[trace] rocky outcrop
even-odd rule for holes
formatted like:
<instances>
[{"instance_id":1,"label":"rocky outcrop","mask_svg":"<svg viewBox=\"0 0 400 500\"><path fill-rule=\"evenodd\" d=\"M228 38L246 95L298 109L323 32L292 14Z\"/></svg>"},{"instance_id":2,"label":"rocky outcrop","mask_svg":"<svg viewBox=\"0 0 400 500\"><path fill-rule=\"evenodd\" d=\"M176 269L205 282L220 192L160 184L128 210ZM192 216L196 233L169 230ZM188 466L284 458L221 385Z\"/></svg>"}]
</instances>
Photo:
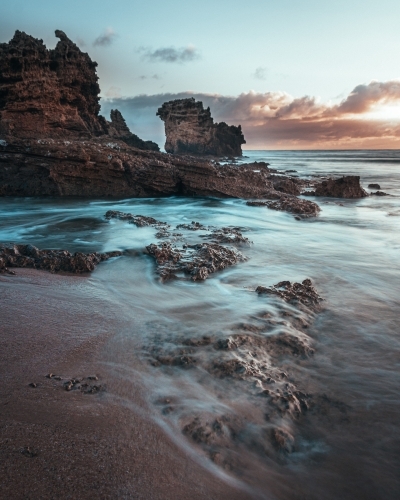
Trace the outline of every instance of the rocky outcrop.
<instances>
[{"instance_id":1,"label":"rocky outcrop","mask_svg":"<svg viewBox=\"0 0 400 500\"><path fill-rule=\"evenodd\" d=\"M202 160L196 160L191 157L167 155L150 151L143 151L130 147L118 140L112 141L108 137L88 140L67 140L53 139L23 140L13 139L11 143L5 141L0 147L0 196L87 196L91 197L122 196L140 197L174 195L191 195L225 197L262 198L273 189L268 170L256 171L249 165L236 166L230 165L221 166Z\"/></svg>"},{"instance_id":2,"label":"rocky outcrop","mask_svg":"<svg viewBox=\"0 0 400 500\"><path fill-rule=\"evenodd\" d=\"M263 201L258 200L254 201L248 201L246 205L253 206L265 206L273 210L284 211L294 214L297 218L304 217L302 218L314 217L318 215L320 211L320 207L315 203L311 201L298 198L296 196L271 192L265 197L270 197L274 199Z\"/></svg>"},{"instance_id":3,"label":"rocky outcrop","mask_svg":"<svg viewBox=\"0 0 400 500\"><path fill-rule=\"evenodd\" d=\"M140 197L173 195L231 197L284 200L279 209L295 211L295 205L303 202L293 195L299 192L299 181L285 176L275 176L265 162L242 165L224 165L191 156L163 154L155 151L158 146L150 141L143 141L131 133L119 110L111 110L111 123L99 114L99 89L96 64L60 31L55 31L59 41L54 50L48 50L42 42L18 30L10 43L0 44L0 196L33 196ZM204 110L202 104L191 98L164 104L158 113L166 123L167 137L173 151L222 155L240 155L244 139L240 127L229 126L224 123L214 124L209 109ZM228 238L241 240L239 236L231 234ZM224 240L229 236L220 234L217 238Z\"/></svg>"},{"instance_id":4,"label":"rocky outcrop","mask_svg":"<svg viewBox=\"0 0 400 500\"><path fill-rule=\"evenodd\" d=\"M321 301L324 300L319 296L310 279L306 279L301 283L292 283L289 281L283 281L278 283L273 286L269 287L258 286L255 291L259 294L265 294L274 295L288 302L305 306L311 310L316 311L319 309Z\"/></svg>"},{"instance_id":5,"label":"rocky outcrop","mask_svg":"<svg viewBox=\"0 0 400 500\"><path fill-rule=\"evenodd\" d=\"M0 244L0 273L16 274L9 268L30 268L46 270L53 272L57 272L84 273L93 271L96 265L102 261L121 255L122 253L118 251L106 253L94 253L86 254L79 252L72 254L65 250L40 250L34 246L29 244L25 245L8 245Z\"/></svg>"},{"instance_id":6,"label":"rocky outcrop","mask_svg":"<svg viewBox=\"0 0 400 500\"><path fill-rule=\"evenodd\" d=\"M360 185L360 176L343 176L342 178L336 179L328 179L314 185L316 191L308 193L317 196L329 197L344 198L360 198L368 196L365 190Z\"/></svg>"},{"instance_id":7,"label":"rocky outcrop","mask_svg":"<svg viewBox=\"0 0 400 500\"><path fill-rule=\"evenodd\" d=\"M158 110L157 115L164 121L166 138L165 149L168 153L181 154L192 154L222 156L242 156L241 145L245 143L244 137L240 126L230 126L223 122L214 124L213 118L211 117L210 108L204 109L202 102L196 102L194 98L189 98L185 99L175 100L164 103Z\"/></svg>"},{"instance_id":8,"label":"rocky outcrop","mask_svg":"<svg viewBox=\"0 0 400 500\"><path fill-rule=\"evenodd\" d=\"M13 135L17 132L19 137L36 138L46 136L54 136L82 135L87 136L104 134L108 131L105 119L99 116L99 88L96 70L97 63L93 62L88 55L84 53L61 31L56 30L56 35L60 40L54 50L47 50L42 40L36 39L18 30L9 43L0 44L0 135Z\"/></svg>"},{"instance_id":9,"label":"rocky outcrop","mask_svg":"<svg viewBox=\"0 0 400 500\"><path fill-rule=\"evenodd\" d=\"M59 40L54 50L48 50L41 40L36 39L18 30L9 43L0 44L0 139L12 136L29 139L48 138L90 138L94 136L108 136L118 138L137 148L158 150L158 146L150 141L143 141L129 131L121 114L115 110L110 124L100 113L99 97L100 89L96 72L97 63L91 60L88 54L84 53L61 31L57 30L55 33ZM125 127L121 127L122 121Z\"/></svg>"},{"instance_id":10,"label":"rocky outcrop","mask_svg":"<svg viewBox=\"0 0 400 500\"><path fill-rule=\"evenodd\" d=\"M149 141L144 141L136 135L132 133L126 124L125 120L119 110L111 110L110 116L111 120L111 126L109 132L109 134L123 141L127 144L133 147L145 150L159 151L159 146L155 142Z\"/></svg>"},{"instance_id":11,"label":"rocky outcrop","mask_svg":"<svg viewBox=\"0 0 400 500\"><path fill-rule=\"evenodd\" d=\"M224 269L229 266L236 264L247 259L238 251L215 243L206 243L190 245L186 244L179 249L173 247L168 243L163 243L160 245L152 244L146 247L148 254L154 258L157 264L157 271L162 281L177 277L177 274L182 273L190 276L192 281L203 281L211 274Z\"/></svg>"}]
</instances>

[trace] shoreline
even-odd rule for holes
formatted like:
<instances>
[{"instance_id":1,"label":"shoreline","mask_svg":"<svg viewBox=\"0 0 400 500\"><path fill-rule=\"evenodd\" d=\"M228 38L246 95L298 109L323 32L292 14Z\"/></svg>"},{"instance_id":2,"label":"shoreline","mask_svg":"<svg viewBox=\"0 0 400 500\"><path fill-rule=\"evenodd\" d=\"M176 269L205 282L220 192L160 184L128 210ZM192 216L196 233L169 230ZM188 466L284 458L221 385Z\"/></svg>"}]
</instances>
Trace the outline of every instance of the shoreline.
<instances>
[{"instance_id":1,"label":"shoreline","mask_svg":"<svg viewBox=\"0 0 400 500\"><path fill-rule=\"evenodd\" d=\"M89 297L80 297L80 281L88 278L57 275L19 268L17 276L0 278L3 300L1 343L2 351L0 398L0 438L1 442L0 497L5 498L157 498L168 499L191 498L240 499L253 497L219 479L185 454L152 419L144 399L140 382L134 379L122 385L102 361L102 351L107 340L115 329L115 318L105 318L111 312L104 308L102 318L99 314L101 304ZM66 391L60 381L46 378L48 372L59 374L64 378L97 375L100 383L106 385L106 391L95 394L84 394L78 391ZM118 394L123 395L124 391L129 391L129 397L137 407L136 411L118 402ZM32 382L39 384L35 389L28 385ZM94 304L94 312L86 308ZM36 306L39 302L41 306L39 313Z\"/></svg>"}]
</instances>

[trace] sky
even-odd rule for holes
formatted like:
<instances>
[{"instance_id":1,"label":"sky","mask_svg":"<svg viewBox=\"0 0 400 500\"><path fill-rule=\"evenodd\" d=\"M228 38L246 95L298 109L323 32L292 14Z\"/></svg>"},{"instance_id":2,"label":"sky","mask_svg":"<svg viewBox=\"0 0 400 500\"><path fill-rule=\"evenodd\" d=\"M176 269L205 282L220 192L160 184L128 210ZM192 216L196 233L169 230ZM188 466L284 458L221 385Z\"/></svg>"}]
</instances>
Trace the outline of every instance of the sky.
<instances>
[{"instance_id":1,"label":"sky","mask_svg":"<svg viewBox=\"0 0 400 500\"><path fill-rule=\"evenodd\" d=\"M119 108L132 131L145 140L154 140L162 146L165 140L163 124L155 115L158 107L167 100L192 96L208 105L215 120L242 126L248 149L321 149L400 148L400 2L396 0L336 0L332 1L312 0L239 0L140 0L69 0L65 2L50 0L0 0L0 43L9 41L17 29L41 39L51 49L57 42L53 32L59 28L98 64L102 111L107 117L110 109Z\"/></svg>"}]
</instances>

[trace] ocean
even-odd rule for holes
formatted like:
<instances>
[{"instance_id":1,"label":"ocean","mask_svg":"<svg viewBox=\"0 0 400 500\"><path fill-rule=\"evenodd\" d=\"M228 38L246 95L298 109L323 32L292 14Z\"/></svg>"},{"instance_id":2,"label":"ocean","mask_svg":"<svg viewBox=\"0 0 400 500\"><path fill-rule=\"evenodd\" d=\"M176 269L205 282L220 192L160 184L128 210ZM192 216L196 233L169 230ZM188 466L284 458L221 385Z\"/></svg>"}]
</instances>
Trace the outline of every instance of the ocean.
<instances>
[{"instance_id":1,"label":"ocean","mask_svg":"<svg viewBox=\"0 0 400 500\"><path fill-rule=\"evenodd\" d=\"M378 183L387 196L371 196L357 200L308 197L319 204L322 212L316 218L297 220L287 213L247 206L245 200L186 197L131 199L28 198L2 198L0 202L0 242L29 243L38 247L84 252L122 250L125 255L100 264L90 276L76 278L81 294L111 306L119 318L102 354L103 366L123 381L135 377L146 389L150 416L190 457L225 481L243 490L243 498L312 499L399 499L400 490L400 150L378 151L245 151L241 162L265 161L280 172L302 177L360 175L362 185L369 193L368 183ZM108 209L153 217L174 227L196 221L207 227L237 227L252 243L238 248L246 260L216 273L202 283L183 278L162 283L158 278L153 259L144 251L146 246L158 241L153 227L139 227L120 220L105 220ZM269 287L282 281L301 282L309 277L323 301L319 311L307 311L269 295L257 295L256 286ZM184 232L184 239L191 244L206 241L207 230ZM287 390L298 399L280 406L276 399ZM275 339L286 335L298 340L296 349L289 343L275 344ZM240 367L229 373L219 368L228 359ZM114 396L129 407L129 392ZM231 350L221 347L228 338L237 343ZM284 436L284 445L279 446L275 428ZM306 395L301 408L296 407L301 394ZM0 282L0 292L6 293L7 282ZM183 245L179 235L174 244Z\"/></svg>"}]
</instances>

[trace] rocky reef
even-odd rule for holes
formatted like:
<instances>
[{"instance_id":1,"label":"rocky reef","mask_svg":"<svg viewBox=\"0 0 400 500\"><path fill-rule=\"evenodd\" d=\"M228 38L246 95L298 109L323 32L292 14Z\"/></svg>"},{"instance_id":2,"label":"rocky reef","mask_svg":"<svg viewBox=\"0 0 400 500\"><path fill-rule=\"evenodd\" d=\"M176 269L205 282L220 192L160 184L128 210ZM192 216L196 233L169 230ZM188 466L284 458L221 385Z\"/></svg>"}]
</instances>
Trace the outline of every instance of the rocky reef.
<instances>
[{"instance_id":1,"label":"rocky reef","mask_svg":"<svg viewBox=\"0 0 400 500\"><path fill-rule=\"evenodd\" d=\"M215 123L211 115L210 108L204 109L202 102L197 101L193 98L187 98L170 101L165 103L158 109L157 114L165 124L165 130L166 138L165 149L168 153L181 154L192 154L222 156L242 156L241 145L245 143L244 137L240 126L229 126L225 122Z\"/></svg>"},{"instance_id":2,"label":"rocky reef","mask_svg":"<svg viewBox=\"0 0 400 500\"><path fill-rule=\"evenodd\" d=\"M107 259L121 255L122 253L118 251L105 253L94 253L86 254L79 252L72 254L65 250L40 250L34 246L29 244L25 245L0 244L0 273L16 274L9 268L29 268L45 270L54 272L84 273L93 271L96 265Z\"/></svg>"}]
</instances>

